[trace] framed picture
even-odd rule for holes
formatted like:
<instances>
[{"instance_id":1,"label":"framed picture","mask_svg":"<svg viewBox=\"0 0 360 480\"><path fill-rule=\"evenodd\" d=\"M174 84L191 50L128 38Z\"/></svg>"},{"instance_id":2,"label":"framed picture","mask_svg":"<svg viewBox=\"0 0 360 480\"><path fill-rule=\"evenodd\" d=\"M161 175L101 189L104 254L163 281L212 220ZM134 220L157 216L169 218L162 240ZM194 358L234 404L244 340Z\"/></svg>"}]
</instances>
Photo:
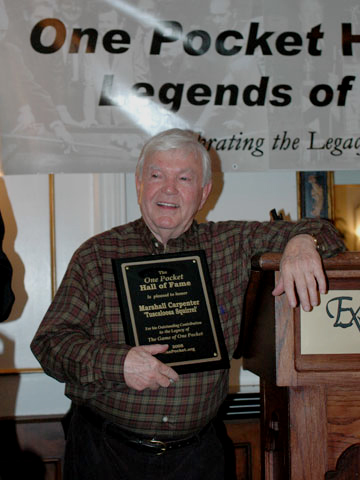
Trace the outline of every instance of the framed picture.
<instances>
[{"instance_id":1,"label":"framed picture","mask_svg":"<svg viewBox=\"0 0 360 480\"><path fill-rule=\"evenodd\" d=\"M333 172L325 171L307 171L305 172L297 172L297 185L298 207L298 218L322 218L333 219Z\"/></svg>"}]
</instances>

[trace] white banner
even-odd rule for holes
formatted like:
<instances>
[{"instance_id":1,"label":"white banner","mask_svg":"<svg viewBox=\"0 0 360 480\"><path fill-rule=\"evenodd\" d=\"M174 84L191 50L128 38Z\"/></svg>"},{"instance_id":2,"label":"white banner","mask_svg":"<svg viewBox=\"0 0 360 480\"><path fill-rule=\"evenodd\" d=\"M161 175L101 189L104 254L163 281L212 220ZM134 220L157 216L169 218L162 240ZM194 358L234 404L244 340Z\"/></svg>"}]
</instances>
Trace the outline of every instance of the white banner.
<instances>
[{"instance_id":1,"label":"white banner","mask_svg":"<svg viewBox=\"0 0 360 480\"><path fill-rule=\"evenodd\" d=\"M223 171L256 171L272 169L303 170L352 170L360 168L360 8L358 0L180 0L0 0L0 121L2 170L6 174L74 172L114 172L134 170L141 146L148 137L166 128L179 127L194 130L209 148Z\"/></svg>"}]
</instances>

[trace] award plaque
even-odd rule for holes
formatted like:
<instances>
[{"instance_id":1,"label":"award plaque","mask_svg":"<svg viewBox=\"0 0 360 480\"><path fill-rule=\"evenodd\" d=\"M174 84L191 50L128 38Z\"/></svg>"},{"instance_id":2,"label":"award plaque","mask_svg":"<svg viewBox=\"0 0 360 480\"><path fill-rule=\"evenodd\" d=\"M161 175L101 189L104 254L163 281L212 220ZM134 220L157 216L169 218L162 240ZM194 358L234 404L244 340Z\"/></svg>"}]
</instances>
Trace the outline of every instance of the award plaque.
<instances>
[{"instance_id":1,"label":"award plaque","mask_svg":"<svg viewBox=\"0 0 360 480\"><path fill-rule=\"evenodd\" d=\"M121 314L123 321L126 342L133 346L156 344L169 344L169 349L164 353L157 355L159 359L181 373L229 368L229 361L204 250L172 254L165 254L112 260Z\"/></svg>"}]
</instances>

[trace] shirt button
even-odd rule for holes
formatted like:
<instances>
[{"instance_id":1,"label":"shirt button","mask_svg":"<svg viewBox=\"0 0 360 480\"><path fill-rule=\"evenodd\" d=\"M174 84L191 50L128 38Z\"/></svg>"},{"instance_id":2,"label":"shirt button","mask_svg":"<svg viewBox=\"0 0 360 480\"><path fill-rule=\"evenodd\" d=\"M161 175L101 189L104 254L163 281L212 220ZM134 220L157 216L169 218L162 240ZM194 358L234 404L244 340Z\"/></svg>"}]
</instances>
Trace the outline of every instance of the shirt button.
<instances>
[{"instance_id":1,"label":"shirt button","mask_svg":"<svg viewBox=\"0 0 360 480\"><path fill-rule=\"evenodd\" d=\"M165 423L169 422L168 421L168 417L166 416L165 416L162 418L162 422Z\"/></svg>"}]
</instances>

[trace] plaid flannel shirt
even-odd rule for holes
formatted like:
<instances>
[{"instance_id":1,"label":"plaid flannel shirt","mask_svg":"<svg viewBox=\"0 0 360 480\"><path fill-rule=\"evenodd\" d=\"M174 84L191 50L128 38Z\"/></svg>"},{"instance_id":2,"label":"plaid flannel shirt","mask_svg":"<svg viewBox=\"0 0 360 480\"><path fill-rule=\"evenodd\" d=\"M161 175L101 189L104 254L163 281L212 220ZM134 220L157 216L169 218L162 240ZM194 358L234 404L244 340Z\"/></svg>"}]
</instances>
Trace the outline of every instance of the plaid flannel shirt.
<instances>
[{"instance_id":1,"label":"plaid flannel shirt","mask_svg":"<svg viewBox=\"0 0 360 480\"><path fill-rule=\"evenodd\" d=\"M55 297L36 334L31 346L33 351L47 374L66 384L66 394L75 404L85 404L106 418L140 435L156 436L160 438L180 438L198 431L214 417L228 392L228 370L219 370L182 374L179 381L167 388L160 388L155 391L147 389L141 392L128 388L124 381L123 370L124 359L130 347L126 345L112 268L111 259L164 253L164 246L154 238L142 219L112 229L88 240L76 251ZM177 238L169 241L166 247L166 253L171 253L203 249L206 254L228 353L231 359L238 342L244 296L250 275L252 256L268 251L281 252L290 238L301 233L310 233L316 235L324 256L330 256L345 249L330 222L317 220L294 222L250 222L232 221L198 224L194 222L190 229Z\"/></svg>"}]
</instances>

